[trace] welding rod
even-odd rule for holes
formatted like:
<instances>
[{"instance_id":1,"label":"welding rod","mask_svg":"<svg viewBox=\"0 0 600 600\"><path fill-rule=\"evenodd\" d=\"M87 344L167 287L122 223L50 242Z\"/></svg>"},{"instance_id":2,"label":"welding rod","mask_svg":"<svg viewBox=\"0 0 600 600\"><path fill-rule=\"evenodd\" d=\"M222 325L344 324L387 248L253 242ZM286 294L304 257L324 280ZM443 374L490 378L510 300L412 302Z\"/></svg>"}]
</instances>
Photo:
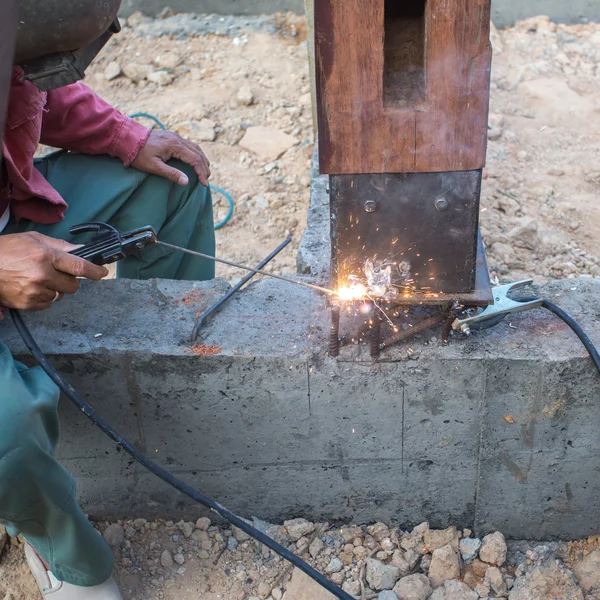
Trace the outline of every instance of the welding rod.
<instances>
[{"instance_id":1,"label":"welding rod","mask_svg":"<svg viewBox=\"0 0 600 600\"><path fill-rule=\"evenodd\" d=\"M247 283L257 274L255 273L248 273L216 303L201 314L197 320L192 334L191 341L196 343L200 329L207 318L214 312L220 308L223 304L240 290ZM257 270L262 269L292 242L292 238L289 237L264 259L257 265Z\"/></svg>"},{"instance_id":2,"label":"welding rod","mask_svg":"<svg viewBox=\"0 0 600 600\"><path fill-rule=\"evenodd\" d=\"M253 273L262 275L277 279L289 283L301 286L330 295L339 295L333 290L332 290L286 277L267 272L260 269L256 269L223 259L217 258L212 256L160 241L156 241L159 245L183 252L188 254L230 266L236 268L242 269Z\"/></svg>"}]
</instances>

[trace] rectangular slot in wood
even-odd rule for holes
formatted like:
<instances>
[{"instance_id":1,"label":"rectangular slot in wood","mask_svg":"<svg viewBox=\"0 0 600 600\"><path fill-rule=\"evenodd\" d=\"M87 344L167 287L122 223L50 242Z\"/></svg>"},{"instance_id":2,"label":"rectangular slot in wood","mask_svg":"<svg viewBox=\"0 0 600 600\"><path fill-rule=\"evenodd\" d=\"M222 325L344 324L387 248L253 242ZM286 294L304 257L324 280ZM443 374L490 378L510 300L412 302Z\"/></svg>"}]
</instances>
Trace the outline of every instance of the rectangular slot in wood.
<instances>
[{"instance_id":1,"label":"rectangular slot in wood","mask_svg":"<svg viewBox=\"0 0 600 600\"><path fill-rule=\"evenodd\" d=\"M384 79L383 84L384 106L391 108L417 108L426 101L426 79L425 75L426 59L426 21L425 16L426 0L385 0Z\"/></svg>"}]
</instances>

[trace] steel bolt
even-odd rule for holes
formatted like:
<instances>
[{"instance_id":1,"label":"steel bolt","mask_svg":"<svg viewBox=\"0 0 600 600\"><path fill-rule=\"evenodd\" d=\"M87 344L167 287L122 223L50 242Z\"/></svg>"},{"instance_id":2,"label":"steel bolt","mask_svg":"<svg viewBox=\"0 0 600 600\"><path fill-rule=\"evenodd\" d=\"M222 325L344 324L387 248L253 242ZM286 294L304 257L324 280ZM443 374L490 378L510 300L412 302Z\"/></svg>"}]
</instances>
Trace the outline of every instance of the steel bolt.
<instances>
[{"instance_id":1,"label":"steel bolt","mask_svg":"<svg viewBox=\"0 0 600 600\"><path fill-rule=\"evenodd\" d=\"M468 336L471 334L471 330L469 326L467 324L463 324L460 328L463 334L464 334Z\"/></svg>"},{"instance_id":2,"label":"steel bolt","mask_svg":"<svg viewBox=\"0 0 600 600\"><path fill-rule=\"evenodd\" d=\"M368 213L374 213L377 207L377 203L373 200L367 200L364 205L365 211Z\"/></svg>"},{"instance_id":3,"label":"steel bolt","mask_svg":"<svg viewBox=\"0 0 600 600\"><path fill-rule=\"evenodd\" d=\"M435 202L435 208L439 211L445 211L449 207L449 203L447 199L445 198L437 198Z\"/></svg>"}]
</instances>

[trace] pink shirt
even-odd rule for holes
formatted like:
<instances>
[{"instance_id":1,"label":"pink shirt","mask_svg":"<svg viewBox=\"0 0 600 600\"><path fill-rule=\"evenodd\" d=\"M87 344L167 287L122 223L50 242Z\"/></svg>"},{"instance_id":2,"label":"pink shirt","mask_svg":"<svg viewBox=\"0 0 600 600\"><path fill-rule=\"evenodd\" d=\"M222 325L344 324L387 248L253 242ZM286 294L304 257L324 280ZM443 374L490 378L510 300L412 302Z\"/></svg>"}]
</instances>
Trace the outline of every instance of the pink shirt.
<instances>
[{"instance_id":1,"label":"pink shirt","mask_svg":"<svg viewBox=\"0 0 600 600\"><path fill-rule=\"evenodd\" d=\"M45 93L39 91L32 83L19 81L23 71L15 66L12 76L9 104L3 143L3 153L10 186L0 193L0 217L9 203L12 215L18 220L25 218L34 222L47 224L61 221L67 205L61 196L33 166L34 155L40 142L47 145L84 154L105 154L120 158L127 167L133 162L149 136L150 130L122 114L100 98L84 84L77 83Z\"/></svg>"}]
</instances>

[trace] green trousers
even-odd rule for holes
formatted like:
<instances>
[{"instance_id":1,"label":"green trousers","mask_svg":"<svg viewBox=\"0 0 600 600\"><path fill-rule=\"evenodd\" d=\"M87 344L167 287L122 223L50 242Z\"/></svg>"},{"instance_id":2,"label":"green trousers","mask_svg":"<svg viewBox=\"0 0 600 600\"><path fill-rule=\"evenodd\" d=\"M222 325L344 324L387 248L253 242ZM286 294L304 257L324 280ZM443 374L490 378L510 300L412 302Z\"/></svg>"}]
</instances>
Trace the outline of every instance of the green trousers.
<instances>
[{"instance_id":1,"label":"green trousers","mask_svg":"<svg viewBox=\"0 0 600 600\"><path fill-rule=\"evenodd\" d=\"M0 340L0 521L13 536L22 534L46 562L57 579L85 587L99 585L110 577L114 567L112 552L92 526L77 503L75 481L54 457L59 435L58 410L59 390L39 367L30 369L15 361L6 346ZM192 168L177 162L175 166L186 173L191 183L183 188L166 180L125 167L117 160L110 157L57 153L36 162L36 167L61 194L69 205L65 220L55 225L36 225L30 222L10 223L3 234L35 230L49 236L70 240L69 226L88 221L105 221L122 231L152 224L161 240L212 255L215 251L214 230L210 190L200 185ZM156 246L144 250L140 257L126 259L118 265L118 276L137 279L158 278L204 280L214 278L214 264Z\"/></svg>"}]
</instances>

